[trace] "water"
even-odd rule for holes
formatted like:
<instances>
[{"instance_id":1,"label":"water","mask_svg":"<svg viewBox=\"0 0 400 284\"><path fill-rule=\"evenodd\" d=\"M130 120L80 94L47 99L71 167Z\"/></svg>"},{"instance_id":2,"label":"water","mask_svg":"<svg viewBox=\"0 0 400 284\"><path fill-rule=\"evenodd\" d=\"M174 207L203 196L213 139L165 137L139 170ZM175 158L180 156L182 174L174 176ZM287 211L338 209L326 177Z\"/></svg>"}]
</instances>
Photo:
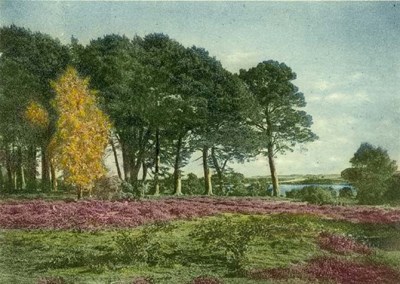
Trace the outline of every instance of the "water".
<instances>
[{"instance_id":1,"label":"water","mask_svg":"<svg viewBox=\"0 0 400 284\"><path fill-rule=\"evenodd\" d=\"M348 184L344 183L342 184L280 184L279 186L281 195L285 195L285 193L290 191L293 190L299 190L307 186L312 186L324 188L332 188L338 193L340 189L341 189L344 187L349 187L353 189L354 190L352 186ZM267 190L272 190L272 185L270 185Z\"/></svg>"}]
</instances>

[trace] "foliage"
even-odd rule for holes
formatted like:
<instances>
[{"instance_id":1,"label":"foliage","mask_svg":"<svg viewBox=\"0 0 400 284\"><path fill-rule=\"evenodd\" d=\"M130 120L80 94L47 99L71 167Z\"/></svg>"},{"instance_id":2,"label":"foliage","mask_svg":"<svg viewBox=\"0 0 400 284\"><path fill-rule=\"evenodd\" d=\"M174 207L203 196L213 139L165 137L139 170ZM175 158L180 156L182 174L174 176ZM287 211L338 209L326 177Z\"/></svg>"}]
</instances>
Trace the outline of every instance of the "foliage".
<instances>
[{"instance_id":1,"label":"foliage","mask_svg":"<svg viewBox=\"0 0 400 284\"><path fill-rule=\"evenodd\" d=\"M334 190L326 189L321 187L315 186L306 186L299 190L293 190L289 192L286 193L286 196L290 198L294 198L311 203L312 204L322 205L327 204L334 204L335 202L336 193Z\"/></svg>"},{"instance_id":2,"label":"foliage","mask_svg":"<svg viewBox=\"0 0 400 284\"><path fill-rule=\"evenodd\" d=\"M311 131L312 117L302 110L306 105L304 96L292 82L296 78L296 74L285 64L270 60L259 63L256 67L251 68L248 70L240 70L240 77L246 84L249 90L255 99L258 107L253 110L252 114L249 118L250 123L256 128L260 136L259 141L262 141L263 153L268 156L274 192L274 196L278 196L278 182L274 162L274 158L277 153L283 153L287 151L293 151L295 145L315 141L318 137Z\"/></svg>"},{"instance_id":3,"label":"foliage","mask_svg":"<svg viewBox=\"0 0 400 284\"><path fill-rule=\"evenodd\" d=\"M385 192L384 197L384 198L387 202L396 204L400 202L400 175L399 173L395 173L389 182L388 190Z\"/></svg>"},{"instance_id":4,"label":"foliage","mask_svg":"<svg viewBox=\"0 0 400 284\"><path fill-rule=\"evenodd\" d=\"M49 119L48 112L39 104L33 101L28 105L28 106L25 112L25 115L28 121L30 122L34 125L43 128L47 127L49 123Z\"/></svg>"},{"instance_id":5,"label":"foliage","mask_svg":"<svg viewBox=\"0 0 400 284\"><path fill-rule=\"evenodd\" d=\"M171 224L164 222L159 222L149 225L148 225L141 229L139 233L135 235L133 235L123 232L115 238L118 257L120 260L126 263L145 263L149 265L167 265L171 260L170 255L174 255L173 247L160 238L159 234L171 232L176 227Z\"/></svg>"},{"instance_id":6,"label":"foliage","mask_svg":"<svg viewBox=\"0 0 400 284\"><path fill-rule=\"evenodd\" d=\"M191 195L199 195L203 193L204 191L204 182L197 177L194 173L189 173L186 178L186 179L183 180L183 186L185 189L185 193Z\"/></svg>"},{"instance_id":7,"label":"foliage","mask_svg":"<svg viewBox=\"0 0 400 284\"><path fill-rule=\"evenodd\" d=\"M390 185L390 182L397 169L396 161L391 160L386 150L385 150L380 147L376 147L368 143L362 143L350 161L352 167L341 172L342 177L354 185L357 190L357 198L361 204L378 204L384 202L384 196Z\"/></svg>"},{"instance_id":8,"label":"foliage","mask_svg":"<svg viewBox=\"0 0 400 284\"><path fill-rule=\"evenodd\" d=\"M354 198L354 194L352 188L350 187L344 187L339 190L339 197L342 198Z\"/></svg>"},{"instance_id":9,"label":"foliage","mask_svg":"<svg viewBox=\"0 0 400 284\"><path fill-rule=\"evenodd\" d=\"M66 71L53 85L56 95L54 103L58 113L57 129L50 146L50 151L56 161L57 166L64 171L64 178L66 182L78 188L79 190L91 188L95 180L104 175L105 171L102 161L105 149L107 145L110 126L107 116L97 107L95 93L88 88L88 80L84 80L80 79L75 69L69 67Z\"/></svg>"}]
</instances>

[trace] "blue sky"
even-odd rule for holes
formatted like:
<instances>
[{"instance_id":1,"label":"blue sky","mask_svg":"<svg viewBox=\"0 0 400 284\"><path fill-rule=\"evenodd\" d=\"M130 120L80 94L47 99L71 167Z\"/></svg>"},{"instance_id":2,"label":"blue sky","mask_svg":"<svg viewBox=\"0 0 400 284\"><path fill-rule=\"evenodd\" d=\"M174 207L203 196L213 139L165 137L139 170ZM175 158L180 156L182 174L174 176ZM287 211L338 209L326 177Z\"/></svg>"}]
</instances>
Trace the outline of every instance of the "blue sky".
<instances>
[{"instance_id":1,"label":"blue sky","mask_svg":"<svg viewBox=\"0 0 400 284\"><path fill-rule=\"evenodd\" d=\"M73 34L83 43L110 33L124 34L129 37L156 32L163 32L187 46L194 45L204 47L229 70L236 73L240 68L249 68L264 60L271 59L286 63L297 73L298 79L294 82L305 95L308 104L305 110L314 117L313 131L319 136L320 140L277 158L278 174L302 173L338 173L349 165L349 160L362 142L369 142L387 149L391 157L400 163L400 3L394 2L180 2L76 1L62 2L0 1L0 25L14 24L53 35L67 44ZM235 169L249 175L262 175L268 173L267 160L261 158L245 165L234 165ZM201 172L197 161L187 171Z\"/></svg>"}]
</instances>

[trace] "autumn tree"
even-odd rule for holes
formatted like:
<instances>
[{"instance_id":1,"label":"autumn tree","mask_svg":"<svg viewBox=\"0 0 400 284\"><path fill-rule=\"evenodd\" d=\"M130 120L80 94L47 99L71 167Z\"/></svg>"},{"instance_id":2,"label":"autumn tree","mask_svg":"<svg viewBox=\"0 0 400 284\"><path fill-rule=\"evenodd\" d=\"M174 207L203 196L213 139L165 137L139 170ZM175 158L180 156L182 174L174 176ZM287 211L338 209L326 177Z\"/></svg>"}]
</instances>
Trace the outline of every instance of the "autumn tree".
<instances>
[{"instance_id":1,"label":"autumn tree","mask_svg":"<svg viewBox=\"0 0 400 284\"><path fill-rule=\"evenodd\" d=\"M287 151L292 151L295 145L313 141L318 138L311 130L312 120L311 116L301 109L307 105L304 96L292 82L296 78L296 74L286 64L275 61L265 61L246 71L242 69L239 76L246 84L249 90L257 101L259 108L254 110L253 114L248 120L259 133L261 141L263 141L264 149L263 153L267 156L273 185L273 196L279 196L279 186L277 172L275 164L275 156L279 153L284 153Z\"/></svg>"},{"instance_id":2,"label":"autumn tree","mask_svg":"<svg viewBox=\"0 0 400 284\"><path fill-rule=\"evenodd\" d=\"M108 118L99 108L96 101L96 93L88 88L89 83L88 79L81 79L74 68L68 67L64 74L56 81L52 85L56 94L54 101L54 105L58 115L56 126L56 131L50 145L50 152L55 161L59 169L63 170L65 182L76 187L78 199L82 197L83 190L90 190L93 185L94 181L104 175L105 171L103 160L104 152L109 140L110 124Z\"/></svg>"}]
</instances>

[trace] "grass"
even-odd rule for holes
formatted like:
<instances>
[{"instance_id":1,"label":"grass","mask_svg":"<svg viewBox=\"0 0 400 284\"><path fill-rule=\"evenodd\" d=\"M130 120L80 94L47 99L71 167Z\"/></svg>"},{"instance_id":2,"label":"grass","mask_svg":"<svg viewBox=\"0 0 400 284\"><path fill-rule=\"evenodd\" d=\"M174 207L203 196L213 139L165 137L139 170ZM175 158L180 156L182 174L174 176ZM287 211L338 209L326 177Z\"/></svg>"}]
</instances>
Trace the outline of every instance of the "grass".
<instances>
[{"instance_id":1,"label":"grass","mask_svg":"<svg viewBox=\"0 0 400 284\"><path fill-rule=\"evenodd\" d=\"M400 229L393 225L374 225L352 224L345 222L324 220L307 215L297 215L259 216L254 218L246 215L223 214L218 216L188 221L175 221L171 223L126 230L75 231L25 230L1 230L0 235L0 283L36 283L41 276L61 276L69 283L131 283L135 277L145 276L153 279L155 283L189 283L191 279L200 275L210 275L220 278L226 283L259 283L235 272L229 264L229 250L224 250L223 244L216 248L210 244L199 241L192 233L205 234L206 224L220 224L220 232L227 220L239 228L247 222L267 222L271 233L261 234L254 232L255 236L249 240L245 255L246 260L243 265L246 270L261 268L279 268L305 263L312 258L330 253L319 248L315 239L322 230L340 234L350 235L361 241L369 242L375 247L373 255L363 256L356 254L342 256L348 259L353 259L383 264L400 270L400 246L394 241L400 239ZM129 251L122 250L124 242L128 245L135 245L140 254L134 259L129 257ZM239 243L241 236L238 232L238 238L229 238L225 235L220 235L221 239ZM386 247L375 240L393 240L392 246ZM131 242L141 236L139 245ZM282 283L297 283L286 280ZM216 240L220 237L210 236ZM277 283L275 279L272 283Z\"/></svg>"}]
</instances>

